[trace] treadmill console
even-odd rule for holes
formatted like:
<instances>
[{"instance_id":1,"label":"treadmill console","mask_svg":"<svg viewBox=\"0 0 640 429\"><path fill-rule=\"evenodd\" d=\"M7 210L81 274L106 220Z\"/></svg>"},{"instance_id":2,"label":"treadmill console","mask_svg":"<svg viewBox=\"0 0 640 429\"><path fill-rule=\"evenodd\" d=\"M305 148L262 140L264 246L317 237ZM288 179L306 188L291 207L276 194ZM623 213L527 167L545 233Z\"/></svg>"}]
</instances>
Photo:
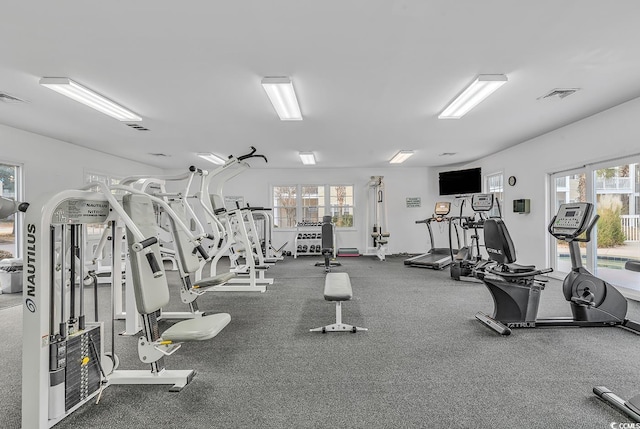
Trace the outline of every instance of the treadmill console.
<instances>
[{"instance_id":1,"label":"treadmill console","mask_svg":"<svg viewBox=\"0 0 640 429\"><path fill-rule=\"evenodd\" d=\"M550 231L556 238L567 237L576 237L584 232L590 221L593 205L589 203L572 203L568 204L562 204L559 209L550 226Z\"/></svg>"},{"instance_id":2,"label":"treadmill console","mask_svg":"<svg viewBox=\"0 0 640 429\"><path fill-rule=\"evenodd\" d=\"M494 199L494 194L474 194L472 197L471 204L473 211L478 212L484 212L489 211L493 207Z\"/></svg>"},{"instance_id":3,"label":"treadmill console","mask_svg":"<svg viewBox=\"0 0 640 429\"><path fill-rule=\"evenodd\" d=\"M445 216L450 213L450 209L451 203L449 202L437 202L435 205L434 213L438 216Z\"/></svg>"}]
</instances>

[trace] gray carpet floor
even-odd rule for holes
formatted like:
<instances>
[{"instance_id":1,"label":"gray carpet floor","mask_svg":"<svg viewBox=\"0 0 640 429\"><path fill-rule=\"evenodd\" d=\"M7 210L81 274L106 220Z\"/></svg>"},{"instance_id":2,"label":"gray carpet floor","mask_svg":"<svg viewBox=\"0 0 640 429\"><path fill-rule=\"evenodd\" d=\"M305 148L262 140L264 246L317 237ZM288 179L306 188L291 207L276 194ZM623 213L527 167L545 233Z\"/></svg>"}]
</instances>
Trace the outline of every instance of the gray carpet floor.
<instances>
[{"instance_id":1,"label":"gray carpet floor","mask_svg":"<svg viewBox=\"0 0 640 429\"><path fill-rule=\"evenodd\" d=\"M56 426L60 428L461 428L606 428L613 422L629 421L591 394L592 386L605 385L625 397L640 391L639 336L619 328L518 329L509 337L501 337L474 320L476 311L492 312L492 298L482 283L452 281L448 272L405 267L401 257L389 257L384 263L369 257L339 258L342 265L332 271L349 273L355 298L343 306L343 321L370 329L359 333L309 333L309 329L334 322L335 304L323 300L324 271L313 258L286 259L267 271L276 280L266 293L212 292L198 299L202 310L231 313L232 321L214 340L184 344L181 350L166 359L167 369L197 369L196 379L180 393L170 393L166 386L109 386L98 405L88 403ZM20 428L21 403L20 378L21 306L0 310L0 356L4 370L0 374L4 394L0 406L4 428ZM570 315L569 307L561 294L561 282L550 281L541 298L539 317ZM116 345L122 368L146 368L137 359L135 337L117 337ZM632 301L628 317L640 321L640 305ZM177 275L168 272L172 284L177 285ZM101 311L108 312L108 301L104 298ZM101 294L107 295L108 286L102 286ZM123 330L122 322L117 322L116 330ZM168 309L180 309L179 302Z\"/></svg>"}]
</instances>

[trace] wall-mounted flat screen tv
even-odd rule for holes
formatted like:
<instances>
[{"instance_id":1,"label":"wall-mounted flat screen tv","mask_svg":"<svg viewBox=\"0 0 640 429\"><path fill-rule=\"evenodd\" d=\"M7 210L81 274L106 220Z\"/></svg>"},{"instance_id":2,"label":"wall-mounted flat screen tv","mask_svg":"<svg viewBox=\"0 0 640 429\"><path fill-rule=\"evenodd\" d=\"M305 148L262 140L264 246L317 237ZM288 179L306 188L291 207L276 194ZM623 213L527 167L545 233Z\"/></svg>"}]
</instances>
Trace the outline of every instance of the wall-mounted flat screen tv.
<instances>
[{"instance_id":1,"label":"wall-mounted flat screen tv","mask_svg":"<svg viewBox=\"0 0 640 429\"><path fill-rule=\"evenodd\" d=\"M439 195L458 195L478 193L482 192L482 185L481 168L474 168L462 170L439 172Z\"/></svg>"}]
</instances>

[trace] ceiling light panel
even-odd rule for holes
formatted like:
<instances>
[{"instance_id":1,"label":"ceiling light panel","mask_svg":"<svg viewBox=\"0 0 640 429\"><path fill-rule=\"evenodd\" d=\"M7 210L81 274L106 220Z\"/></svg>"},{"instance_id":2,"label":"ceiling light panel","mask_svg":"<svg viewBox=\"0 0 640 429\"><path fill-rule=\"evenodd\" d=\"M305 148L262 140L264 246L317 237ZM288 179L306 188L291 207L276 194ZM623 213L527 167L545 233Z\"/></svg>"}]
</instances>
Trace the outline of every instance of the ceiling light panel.
<instances>
[{"instance_id":1,"label":"ceiling light panel","mask_svg":"<svg viewBox=\"0 0 640 429\"><path fill-rule=\"evenodd\" d=\"M316 161L315 156L313 152L299 152L299 156L303 164L308 165L315 165Z\"/></svg>"},{"instance_id":2,"label":"ceiling light panel","mask_svg":"<svg viewBox=\"0 0 640 429\"><path fill-rule=\"evenodd\" d=\"M68 78L54 78L44 77L40 79L40 85L44 86L109 116L121 121L135 122L142 121L141 117L130 110L87 88Z\"/></svg>"},{"instance_id":3,"label":"ceiling light panel","mask_svg":"<svg viewBox=\"0 0 640 429\"><path fill-rule=\"evenodd\" d=\"M414 151L410 150L401 150L393 156L389 163L394 164L399 164L404 162L405 161L414 154Z\"/></svg>"},{"instance_id":4,"label":"ceiling light panel","mask_svg":"<svg viewBox=\"0 0 640 429\"><path fill-rule=\"evenodd\" d=\"M438 117L441 119L458 119L462 117L508 81L506 75L499 74L497 75L480 75L454 100L450 103Z\"/></svg>"},{"instance_id":5,"label":"ceiling light panel","mask_svg":"<svg viewBox=\"0 0 640 429\"><path fill-rule=\"evenodd\" d=\"M226 163L226 160L212 153L197 153L197 156L214 164L218 165L222 165Z\"/></svg>"},{"instance_id":6,"label":"ceiling light panel","mask_svg":"<svg viewBox=\"0 0 640 429\"><path fill-rule=\"evenodd\" d=\"M266 77L262 79L262 85L273 106L281 120L303 120L302 116L293 85L292 80L288 77Z\"/></svg>"}]
</instances>

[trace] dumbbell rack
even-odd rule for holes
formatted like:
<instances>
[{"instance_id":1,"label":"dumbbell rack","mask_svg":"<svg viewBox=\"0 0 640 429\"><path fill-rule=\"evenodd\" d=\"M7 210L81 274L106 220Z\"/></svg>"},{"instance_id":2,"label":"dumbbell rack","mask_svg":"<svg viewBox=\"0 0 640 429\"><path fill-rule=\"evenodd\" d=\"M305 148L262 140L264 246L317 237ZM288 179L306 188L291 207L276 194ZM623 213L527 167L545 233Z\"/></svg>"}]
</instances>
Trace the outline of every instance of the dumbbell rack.
<instances>
[{"instance_id":1,"label":"dumbbell rack","mask_svg":"<svg viewBox=\"0 0 640 429\"><path fill-rule=\"evenodd\" d=\"M322 243L321 222L300 222L296 228L296 234L294 242L294 250L293 254L294 258L301 256L316 256L321 255Z\"/></svg>"}]
</instances>

